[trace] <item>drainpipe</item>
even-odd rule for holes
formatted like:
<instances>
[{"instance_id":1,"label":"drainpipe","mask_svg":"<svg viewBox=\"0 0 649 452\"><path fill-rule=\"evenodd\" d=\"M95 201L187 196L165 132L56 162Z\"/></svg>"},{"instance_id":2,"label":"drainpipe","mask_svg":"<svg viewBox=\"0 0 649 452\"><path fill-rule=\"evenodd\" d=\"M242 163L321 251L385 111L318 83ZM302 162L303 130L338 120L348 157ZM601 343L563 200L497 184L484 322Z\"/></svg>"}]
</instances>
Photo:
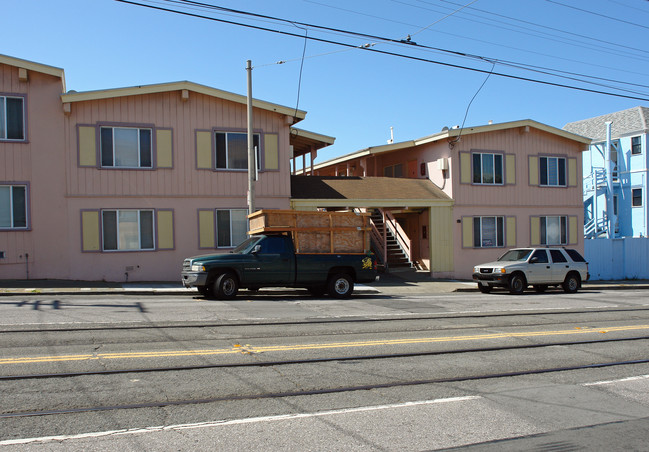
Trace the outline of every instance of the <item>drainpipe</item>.
<instances>
[{"instance_id":1,"label":"drainpipe","mask_svg":"<svg viewBox=\"0 0 649 452\"><path fill-rule=\"evenodd\" d=\"M604 154L605 156L606 183L607 187L606 203L607 219L607 238L615 238L615 224L616 220L614 214L613 197L612 168L611 153L611 130L612 122L608 121L606 123L606 146Z\"/></svg>"}]
</instances>

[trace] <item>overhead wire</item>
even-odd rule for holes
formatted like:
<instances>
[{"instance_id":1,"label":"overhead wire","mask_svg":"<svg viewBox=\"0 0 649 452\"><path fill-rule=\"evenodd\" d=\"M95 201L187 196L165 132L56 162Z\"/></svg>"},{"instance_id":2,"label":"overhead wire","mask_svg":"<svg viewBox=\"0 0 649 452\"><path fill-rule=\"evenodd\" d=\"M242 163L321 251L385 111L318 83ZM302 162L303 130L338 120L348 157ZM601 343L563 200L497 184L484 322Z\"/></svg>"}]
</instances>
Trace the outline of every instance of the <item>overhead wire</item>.
<instances>
[{"instance_id":1,"label":"overhead wire","mask_svg":"<svg viewBox=\"0 0 649 452\"><path fill-rule=\"evenodd\" d=\"M568 5L552 0L545 0L546 2L555 4L563 7L572 9L589 14L600 17L610 20L634 26L646 29L649 29L649 26L647 26L628 21L599 13L581 8L576 7L572 5Z\"/></svg>"},{"instance_id":2,"label":"overhead wire","mask_svg":"<svg viewBox=\"0 0 649 452\"><path fill-rule=\"evenodd\" d=\"M632 96L554 82L487 70L440 61L410 55L387 51L359 45L312 36L308 36L307 39L318 42L364 50L369 52L423 62L480 73L491 74L501 77L551 86L623 98L645 101L649 101L649 95L646 97ZM256 30L270 32L286 36L297 37L304 40L304 36L288 31L275 29L213 17L152 5L131 0L114 0L118 2L181 15L209 20ZM388 39L385 41L407 44L404 40ZM462 56L469 55L461 52L451 51L449 52ZM352 32L352 34L360 36L372 36L362 33ZM484 57L476 56L483 61L490 61ZM283 20L290 23L303 24L299 22ZM385 39L374 36L381 41ZM414 43L409 45L419 47ZM423 46L425 48L435 48Z\"/></svg>"}]
</instances>

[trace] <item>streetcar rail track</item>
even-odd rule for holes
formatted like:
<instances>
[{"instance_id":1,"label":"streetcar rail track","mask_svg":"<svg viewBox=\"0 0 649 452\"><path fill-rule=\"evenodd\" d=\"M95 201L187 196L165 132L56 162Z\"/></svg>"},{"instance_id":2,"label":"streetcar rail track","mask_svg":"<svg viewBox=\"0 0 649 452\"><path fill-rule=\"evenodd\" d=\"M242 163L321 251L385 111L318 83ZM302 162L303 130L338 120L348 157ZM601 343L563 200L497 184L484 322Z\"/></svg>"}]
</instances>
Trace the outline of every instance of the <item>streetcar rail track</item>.
<instances>
[{"instance_id":1,"label":"streetcar rail track","mask_svg":"<svg viewBox=\"0 0 649 452\"><path fill-rule=\"evenodd\" d=\"M219 328L259 327L264 326L294 326L363 323L383 323L454 319L480 319L509 317L558 315L614 313L619 312L649 312L649 306L641 308L621 308L563 309L486 313L476 312L448 313L438 313L434 315L418 316L404 316L385 318L376 317L368 318L337 318L315 319L295 321L274 321L252 322L227 321L219 322L195 322L191 321L179 323L115 325L107 326L80 326L61 328L40 324L39 328L7 329L0 329L0 334L9 334L79 332L109 331L163 329Z\"/></svg>"},{"instance_id":2,"label":"streetcar rail track","mask_svg":"<svg viewBox=\"0 0 649 452\"><path fill-rule=\"evenodd\" d=\"M233 395L220 397L180 400L163 401L120 405L110 405L52 410L6 413L0 414L0 419L17 418L80 413L149 408L160 408L172 406L178 406L249 400L256 400L330 394L421 385L447 383L504 378L560 372L611 367L618 366L644 364L649 363L649 359L619 361L560 367L531 369L526 370L489 374L449 377L443 378L392 382L375 384L311 390L265 393L245 395Z\"/></svg>"},{"instance_id":3,"label":"streetcar rail track","mask_svg":"<svg viewBox=\"0 0 649 452\"><path fill-rule=\"evenodd\" d=\"M613 338L573 341L567 341L538 344L528 344L504 346L482 347L451 350L420 352L413 352L385 354L362 355L339 357L330 357L303 359L267 361L254 361L234 363L221 363L180 366L102 370L54 373L15 375L8 375L0 376L0 381L11 381L39 379L70 378L74 377L144 373L168 372L225 368L264 367L296 365L343 361L361 361L447 355L529 349L545 348L549 347L583 345L618 342L649 340L649 336L639 336L627 338Z\"/></svg>"}]
</instances>

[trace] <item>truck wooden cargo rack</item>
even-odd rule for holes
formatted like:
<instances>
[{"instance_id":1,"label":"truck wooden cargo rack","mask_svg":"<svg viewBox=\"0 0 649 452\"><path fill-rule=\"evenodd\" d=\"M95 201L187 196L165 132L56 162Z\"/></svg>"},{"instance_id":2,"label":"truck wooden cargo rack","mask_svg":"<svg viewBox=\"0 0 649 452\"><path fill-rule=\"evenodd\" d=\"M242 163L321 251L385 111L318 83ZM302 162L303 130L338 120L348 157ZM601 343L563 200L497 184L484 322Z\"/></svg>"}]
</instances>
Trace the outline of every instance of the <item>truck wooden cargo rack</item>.
<instances>
[{"instance_id":1,"label":"truck wooden cargo rack","mask_svg":"<svg viewBox=\"0 0 649 452\"><path fill-rule=\"evenodd\" d=\"M260 210L248 216L249 222L249 235L275 233L291 233L296 253L301 254L366 254L370 252L370 213L279 210Z\"/></svg>"}]
</instances>

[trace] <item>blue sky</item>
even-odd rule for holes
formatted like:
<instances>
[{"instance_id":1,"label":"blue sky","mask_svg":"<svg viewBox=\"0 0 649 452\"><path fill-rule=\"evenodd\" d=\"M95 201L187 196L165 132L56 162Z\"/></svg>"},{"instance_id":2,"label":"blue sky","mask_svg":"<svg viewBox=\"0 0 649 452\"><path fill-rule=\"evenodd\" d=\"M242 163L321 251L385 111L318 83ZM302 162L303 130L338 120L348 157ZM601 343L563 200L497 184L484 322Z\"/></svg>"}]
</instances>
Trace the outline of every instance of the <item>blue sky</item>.
<instances>
[{"instance_id":1,"label":"blue sky","mask_svg":"<svg viewBox=\"0 0 649 452\"><path fill-rule=\"evenodd\" d=\"M161 0L132 0L137 2L310 37L344 43L349 47L308 40L302 38L266 32L199 18L184 16L109 0L24 0L3 2L3 24L0 28L1 53L65 69L67 89L81 91L186 80L241 94L246 94L246 59L253 60L253 93L256 98L292 107L297 105L299 85L299 108L309 113L297 127L336 137L335 145L319 153L318 162L371 146L385 144L393 127L396 142L434 134L446 126L461 125L471 102L464 126L529 119L555 126L640 105L649 106L649 20L649 1L629 0L202 0L210 4L310 24L372 35L378 38L352 36L298 25L209 10ZM638 97L631 99L538 84L449 66L459 66ZM507 64L536 66L545 72L565 71L578 81L515 68ZM377 38L404 39L409 35L418 46L388 42ZM387 52L444 63L437 64L378 53ZM584 76L599 77L601 86L583 84ZM369 44L375 52L355 48ZM450 52L475 55L471 59Z\"/></svg>"}]
</instances>

